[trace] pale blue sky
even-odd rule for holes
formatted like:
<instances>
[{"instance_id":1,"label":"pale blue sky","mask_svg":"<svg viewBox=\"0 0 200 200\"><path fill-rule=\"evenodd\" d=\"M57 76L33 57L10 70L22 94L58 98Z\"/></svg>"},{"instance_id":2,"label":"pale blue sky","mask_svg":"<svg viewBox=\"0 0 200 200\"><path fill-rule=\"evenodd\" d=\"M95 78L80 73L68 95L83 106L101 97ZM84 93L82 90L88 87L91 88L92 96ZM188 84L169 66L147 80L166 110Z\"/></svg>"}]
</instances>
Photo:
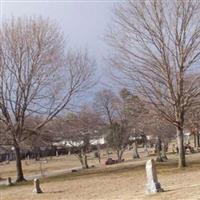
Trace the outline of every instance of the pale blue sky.
<instances>
[{"instance_id":1,"label":"pale blue sky","mask_svg":"<svg viewBox=\"0 0 200 200\"><path fill-rule=\"evenodd\" d=\"M77 0L71 1L31 1L27 0L21 1L16 1L2 0L2 11L3 17L18 16L36 16L41 15L49 18L58 22L65 34L69 36L74 44L83 46L88 45L89 48L96 48L100 43L99 37L104 33L106 26L109 22L111 13L112 1L75 1Z\"/></svg>"},{"instance_id":2,"label":"pale blue sky","mask_svg":"<svg viewBox=\"0 0 200 200\"><path fill-rule=\"evenodd\" d=\"M113 5L120 1L108 1L104 0L98 1L93 0L87 1L83 1L77 0L69 1L65 0L59 1L52 0L46 1L39 1L23 0L19 1L15 0L0 0L2 4L2 16L5 18L9 18L12 16L40 16L47 17L57 22L67 37L68 36L70 40L70 46L77 48L81 47L83 48L87 47L89 49L89 53L94 56L97 61L98 69L98 74L103 73L99 76L104 76L105 68L109 67L104 60L107 54L107 47L102 38L108 25L111 20L111 12ZM104 80L102 82L106 83Z\"/></svg>"}]
</instances>

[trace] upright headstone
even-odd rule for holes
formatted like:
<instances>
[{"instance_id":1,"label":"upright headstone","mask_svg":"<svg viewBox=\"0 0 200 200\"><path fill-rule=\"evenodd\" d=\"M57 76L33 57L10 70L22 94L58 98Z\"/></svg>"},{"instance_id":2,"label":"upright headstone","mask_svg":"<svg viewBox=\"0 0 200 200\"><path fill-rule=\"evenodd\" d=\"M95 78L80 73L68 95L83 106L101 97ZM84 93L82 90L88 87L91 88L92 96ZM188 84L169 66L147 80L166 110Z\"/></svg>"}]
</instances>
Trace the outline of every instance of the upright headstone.
<instances>
[{"instance_id":1,"label":"upright headstone","mask_svg":"<svg viewBox=\"0 0 200 200\"><path fill-rule=\"evenodd\" d=\"M11 177L8 177L7 180L7 186L9 186L13 185L12 182Z\"/></svg>"},{"instance_id":2,"label":"upright headstone","mask_svg":"<svg viewBox=\"0 0 200 200\"><path fill-rule=\"evenodd\" d=\"M151 194L159 192L163 192L164 191L161 187L160 183L158 182L156 169L155 162L153 159L151 159L146 162L146 171L147 179L146 192L147 194Z\"/></svg>"},{"instance_id":3,"label":"upright headstone","mask_svg":"<svg viewBox=\"0 0 200 200\"><path fill-rule=\"evenodd\" d=\"M40 187L40 183L39 179L35 178L37 179L34 179L34 187L33 192L36 193L43 193Z\"/></svg>"}]
</instances>

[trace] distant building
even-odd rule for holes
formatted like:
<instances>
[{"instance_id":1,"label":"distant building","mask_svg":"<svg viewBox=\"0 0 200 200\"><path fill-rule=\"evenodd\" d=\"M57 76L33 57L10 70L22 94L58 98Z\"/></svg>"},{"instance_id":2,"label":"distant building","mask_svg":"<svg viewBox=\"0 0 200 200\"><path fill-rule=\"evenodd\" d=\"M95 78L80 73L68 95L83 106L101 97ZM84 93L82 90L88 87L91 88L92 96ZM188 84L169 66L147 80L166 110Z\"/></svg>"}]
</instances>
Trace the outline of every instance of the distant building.
<instances>
[{"instance_id":1,"label":"distant building","mask_svg":"<svg viewBox=\"0 0 200 200\"><path fill-rule=\"evenodd\" d=\"M72 139L68 139L64 140L61 140L63 141L53 143L54 146L61 146L70 147L68 148L73 147L78 147L82 145L83 144L83 140L78 141L70 140ZM105 138L104 136L100 136L100 137L91 138L90 140L90 144L93 145L104 145L106 143Z\"/></svg>"}]
</instances>

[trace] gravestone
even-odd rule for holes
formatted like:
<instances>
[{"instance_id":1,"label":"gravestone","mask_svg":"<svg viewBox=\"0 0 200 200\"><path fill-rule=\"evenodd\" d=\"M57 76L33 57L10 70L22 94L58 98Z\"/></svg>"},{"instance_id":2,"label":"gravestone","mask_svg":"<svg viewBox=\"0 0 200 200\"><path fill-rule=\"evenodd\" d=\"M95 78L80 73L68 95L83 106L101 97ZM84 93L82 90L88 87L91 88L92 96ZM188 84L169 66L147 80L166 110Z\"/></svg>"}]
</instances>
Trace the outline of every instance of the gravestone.
<instances>
[{"instance_id":1,"label":"gravestone","mask_svg":"<svg viewBox=\"0 0 200 200\"><path fill-rule=\"evenodd\" d=\"M11 177L8 177L7 180L7 186L12 186L13 185L12 182Z\"/></svg>"},{"instance_id":2,"label":"gravestone","mask_svg":"<svg viewBox=\"0 0 200 200\"><path fill-rule=\"evenodd\" d=\"M34 179L34 187L33 192L36 193L43 193L40 187L40 183L39 179L35 178L37 179Z\"/></svg>"},{"instance_id":3,"label":"gravestone","mask_svg":"<svg viewBox=\"0 0 200 200\"><path fill-rule=\"evenodd\" d=\"M154 159L151 159L146 162L146 171L147 179L146 192L147 194L151 194L159 192L163 192L164 191L161 187L160 183L158 182L156 168Z\"/></svg>"}]
</instances>

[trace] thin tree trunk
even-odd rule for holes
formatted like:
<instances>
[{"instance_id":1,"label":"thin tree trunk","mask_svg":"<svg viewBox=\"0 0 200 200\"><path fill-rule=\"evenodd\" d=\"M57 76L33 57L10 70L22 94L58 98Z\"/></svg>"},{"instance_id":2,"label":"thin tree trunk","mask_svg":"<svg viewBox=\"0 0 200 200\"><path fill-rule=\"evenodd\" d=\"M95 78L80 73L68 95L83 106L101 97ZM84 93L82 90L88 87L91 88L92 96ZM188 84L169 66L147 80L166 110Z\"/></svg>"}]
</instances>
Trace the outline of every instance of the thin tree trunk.
<instances>
[{"instance_id":1,"label":"thin tree trunk","mask_svg":"<svg viewBox=\"0 0 200 200\"><path fill-rule=\"evenodd\" d=\"M89 168L87 160L87 155L84 155L84 164L86 169L88 169Z\"/></svg>"},{"instance_id":2,"label":"thin tree trunk","mask_svg":"<svg viewBox=\"0 0 200 200\"><path fill-rule=\"evenodd\" d=\"M86 169L89 168L87 160L87 156L83 151L82 149L81 151L78 155L78 157L80 161L82 168L82 169Z\"/></svg>"},{"instance_id":3,"label":"thin tree trunk","mask_svg":"<svg viewBox=\"0 0 200 200\"><path fill-rule=\"evenodd\" d=\"M120 152L120 162L122 162L122 158L124 151L124 150L123 148Z\"/></svg>"},{"instance_id":4,"label":"thin tree trunk","mask_svg":"<svg viewBox=\"0 0 200 200\"><path fill-rule=\"evenodd\" d=\"M197 147L200 147L199 134L198 129L196 133L197 135Z\"/></svg>"},{"instance_id":5,"label":"thin tree trunk","mask_svg":"<svg viewBox=\"0 0 200 200\"><path fill-rule=\"evenodd\" d=\"M117 150L117 154L118 162L121 162L122 161L123 151L124 150Z\"/></svg>"},{"instance_id":6,"label":"thin tree trunk","mask_svg":"<svg viewBox=\"0 0 200 200\"><path fill-rule=\"evenodd\" d=\"M110 156L109 153L109 149L107 145L106 150L107 158L111 157Z\"/></svg>"},{"instance_id":7,"label":"thin tree trunk","mask_svg":"<svg viewBox=\"0 0 200 200\"><path fill-rule=\"evenodd\" d=\"M177 141L179 152L178 151L179 155L179 162L178 167L181 168L186 167L185 153L184 142L183 128L179 127L177 127Z\"/></svg>"},{"instance_id":8,"label":"thin tree trunk","mask_svg":"<svg viewBox=\"0 0 200 200\"><path fill-rule=\"evenodd\" d=\"M117 158L119 162L120 160L120 153L118 149L117 151Z\"/></svg>"},{"instance_id":9,"label":"thin tree trunk","mask_svg":"<svg viewBox=\"0 0 200 200\"><path fill-rule=\"evenodd\" d=\"M137 159L140 158L138 151L138 147L137 142L136 140L133 144L133 159Z\"/></svg>"},{"instance_id":10,"label":"thin tree trunk","mask_svg":"<svg viewBox=\"0 0 200 200\"><path fill-rule=\"evenodd\" d=\"M83 170L84 168L84 163L83 158L81 153L79 153L78 156L78 158L81 164L82 168Z\"/></svg>"},{"instance_id":11,"label":"thin tree trunk","mask_svg":"<svg viewBox=\"0 0 200 200\"><path fill-rule=\"evenodd\" d=\"M22 164L21 160L20 149L19 145L16 144L15 146L15 150L16 164L17 177L16 182L20 182L25 181L24 174L23 176Z\"/></svg>"},{"instance_id":12,"label":"thin tree trunk","mask_svg":"<svg viewBox=\"0 0 200 200\"><path fill-rule=\"evenodd\" d=\"M147 156L149 156L148 145L146 140L145 143L144 150L147 154Z\"/></svg>"},{"instance_id":13,"label":"thin tree trunk","mask_svg":"<svg viewBox=\"0 0 200 200\"><path fill-rule=\"evenodd\" d=\"M161 140L158 136L156 147L157 158L156 159L157 162L163 162L163 160L161 154L162 148L161 141Z\"/></svg>"},{"instance_id":14,"label":"thin tree trunk","mask_svg":"<svg viewBox=\"0 0 200 200\"><path fill-rule=\"evenodd\" d=\"M162 150L161 155L162 159L167 160L168 160L166 153L166 144L164 143L162 143Z\"/></svg>"},{"instance_id":15,"label":"thin tree trunk","mask_svg":"<svg viewBox=\"0 0 200 200\"><path fill-rule=\"evenodd\" d=\"M161 155L161 151L157 149L157 156L156 161L159 162L163 162L162 156Z\"/></svg>"},{"instance_id":16,"label":"thin tree trunk","mask_svg":"<svg viewBox=\"0 0 200 200\"><path fill-rule=\"evenodd\" d=\"M99 163L101 163L101 159L100 146L99 145L97 146L98 152L98 157Z\"/></svg>"},{"instance_id":17,"label":"thin tree trunk","mask_svg":"<svg viewBox=\"0 0 200 200\"><path fill-rule=\"evenodd\" d=\"M200 146L199 141L199 133L197 129L195 132L196 144L195 148L196 147L199 147Z\"/></svg>"},{"instance_id":18,"label":"thin tree trunk","mask_svg":"<svg viewBox=\"0 0 200 200\"><path fill-rule=\"evenodd\" d=\"M197 141L196 132L193 132L194 140L194 147L197 147Z\"/></svg>"}]
</instances>

